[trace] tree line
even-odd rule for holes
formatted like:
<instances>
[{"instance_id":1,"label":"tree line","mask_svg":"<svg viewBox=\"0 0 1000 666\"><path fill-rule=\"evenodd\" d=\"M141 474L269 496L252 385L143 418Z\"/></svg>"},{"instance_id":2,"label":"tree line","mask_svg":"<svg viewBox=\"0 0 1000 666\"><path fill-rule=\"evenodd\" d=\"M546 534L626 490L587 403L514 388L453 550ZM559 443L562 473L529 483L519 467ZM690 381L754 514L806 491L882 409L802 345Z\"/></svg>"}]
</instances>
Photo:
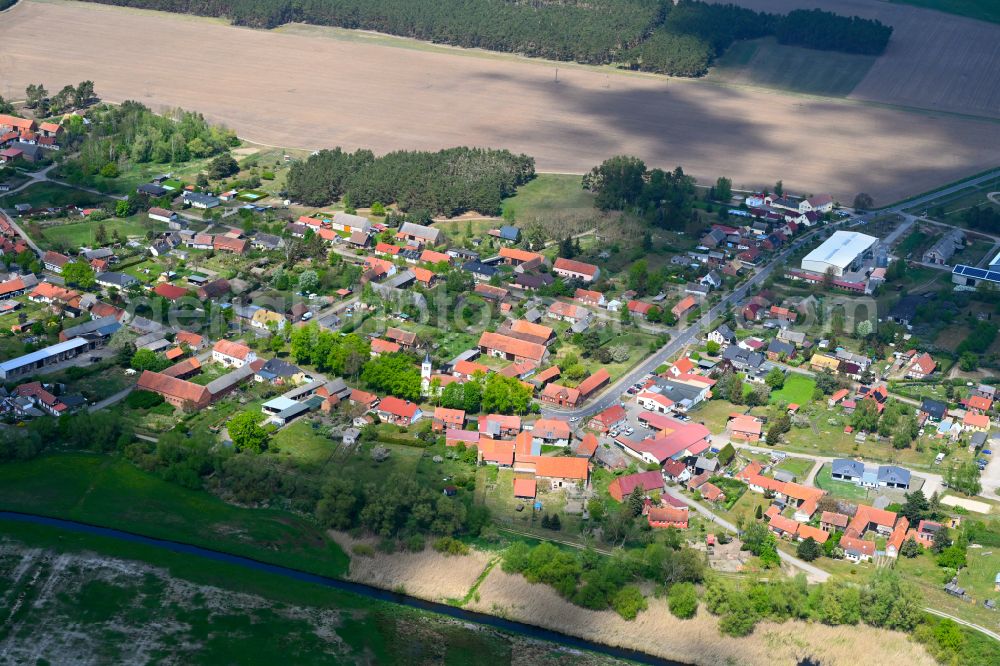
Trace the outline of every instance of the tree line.
<instances>
[{"instance_id":1,"label":"tree line","mask_svg":"<svg viewBox=\"0 0 1000 666\"><path fill-rule=\"evenodd\" d=\"M735 41L774 35L780 43L818 49L870 54L883 53L893 29L875 20L841 16L821 10L795 10L786 15L758 12L733 5L710 4L696 0L681 0L676 6L669 0L541 0L525 3L496 0L441 0L435 3L397 0L93 0L110 4L229 18L234 24L260 28L272 28L292 21L382 32L438 43L590 64L611 64L679 76L702 76L710 64Z\"/></svg>"},{"instance_id":2,"label":"tree line","mask_svg":"<svg viewBox=\"0 0 1000 666\"><path fill-rule=\"evenodd\" d=\"M403 211L422 217L438 214L452 216L471 210L492 215L500 214L502 198L513 195L516 188L532 179L535 173L534 158L502 150L457 147L434 152L422 151L396 151L377 158L369 149L348 153L339 148L321 151L292 166L288 178L288 197L308 205L321 206L340 199L352 207L394 203Z\"/></svg>"}]
</instances>

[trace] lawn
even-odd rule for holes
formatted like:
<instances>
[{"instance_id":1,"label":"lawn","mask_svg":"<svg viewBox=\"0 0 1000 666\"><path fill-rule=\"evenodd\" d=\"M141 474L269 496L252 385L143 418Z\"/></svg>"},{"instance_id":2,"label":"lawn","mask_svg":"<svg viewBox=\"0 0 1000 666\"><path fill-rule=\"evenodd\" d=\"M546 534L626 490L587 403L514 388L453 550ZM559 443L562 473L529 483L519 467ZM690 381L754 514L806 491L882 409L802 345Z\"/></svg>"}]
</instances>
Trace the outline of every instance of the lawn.
<instances>
[{"instance_id":1,"label":"lawn","mask_svg":"<svg viewBox=\"0 0 1000 666\"><path fill-rule=\"evenodd\" d=\"M542 174L518 189L517 193L503 202L504 212L513 211L517 220L526 220L536 218L540 220L553 213L561 214L582 212L592 215L594 211L593 194L583 189L580 175L564 174Z\"/></svg>"},{"instance_id":2,"label":"lawn","mask_svg":"<svg viewBox=\"0 0 1000 666\"><path fill-rule=\"evenodd\" d=\"M727 400L709 400L699 404L689 415L692 419L705 425L714 435L725 431L729 416L733 412L744 412L746 407L735 405Z\"/></svg>"},{"instance_id":3,"label":"lawn","mask_svg":"<svg viewBox=\"0 0 1000 666\"><path fill-rule=\"evenodd\" d=\"M269 509L250 509L233 506L203 491L188 490L142 471L120 458L77 453L47 455L28 462L7 463L0 467L0 509L43 514L122 529L165 539L174 539L337 577L346 571L348 557L316 525L285 511Z\"/></svg>"},{"instance_id":4,"label":"lawn","mask_svg":"<svg viewBox=\"0 0 1000 666\"><path fill-rule=\"evenodd\" d=\"M831 469L829 464L824 464L817 474L815 481L815 485L820 488L829 492L832 496L850 500L863 501L870 500L869 491L852 483L843 481L833 480L831 476Z\"/></svg>"},{"instance_id":5,"label":"lawn","mask_svg":"<svg viewBox=\"0 0 1000 666\"><path fill-rule=\"evenodd\" d=\"M312 422L305 417L300 419L277 431L273 437L272 442L280 457L288 457L304 468L323 468L340 445L338 441L332 439L320 429L312 427Z\"/></svg>"},{"instance_id":6,"label":"lawn","mask_svg":"<svg viewBox=\"0 0 1000 666\"><path fill-rule=\"evenodd\" d=\"M18 204L25 203L30 204L33 208L54 207L60 207L72 205L83 207L89 207L105 204L110 200L106 197L50 182L40 182L32 185L21 191L6 195L0 195L0 206L11 208Z\"/></svg>"},{"instance_id":7,"label":"lawn","mask_svg":"<svg viewBox=\"0 0 1000 666\"><path fill-rule=\"evenodd\" d=\"M812 396L816 385L814 380L808 376L795 373L790 373L786 378L784 385L781 389L771 393L770 400L771 404L776 404L781 403L790 404L794 403L802 406L808 405L812 400Z\"/></svg>"},{"instance_id":8,"label":"lawn","mask_svg":"<svg viewBox=\"0 0 1000 666\"><path fill-rule=\"evenodd\" d=\"M782 462L777 465L777 468L791 473L795 475L796 479L800 482L804 481L816 462L810 459L788 456Z\"/></svg>"},{"instance_id":9,"label":"lawn","mask_svg":"<svg viewBox=\"0 0 1000 666\"><path fill-rule=\"evenodd\" d=\"M868 73L876 58L872 56L841 53L823 52L799 47L779 45L773 37L757 40L737 42L726 51L709 75L708 79L812 94L839 97L846 97Z\"/></svg>"},{"instance_id":10,"label":"lawn","mask_svg":"<svg viewBox=\"0 0 1000 666\"><path fill-rule=\"evenodd\" d=\"M0 589L15 588L26 602L3 611L18 613L7 628L18 631L13 650L34 645L32 662L55 663L69 650L109 663L123 663L155 654L166 654L186 664L253 663L292 662L298 664L356 663L473 663L479 660L509 665L523 640L498 632L471 627L427 613L203 557L50 527L3 521L2 526L10 563L28 565L20 573L5 565L0 572ZM55 560L66 564L54 570L48 563ZM148 627L169 628L151 634ZM25 584L35 578L45 584Z\"/></svg>"},{"instance_id":11,"label":"lawn","mask_svg":"<svg viewBox=\"0 0 1000 666\"><path fill-rule=\"evenodd\" d=\"M37 237L42 247L77 248L85 245L92 246L96 243L95 235L99 226L103 225L110 239L115 230L125 237L139 237L144 238L148 231L158 232L167 229L166 224L150 220L143 214L131 216L127 218L111 218L98 222L86 220L82 221L68 221L64 224L48 225L41 228L41 238Z\"/></svg>"}]
</instances>

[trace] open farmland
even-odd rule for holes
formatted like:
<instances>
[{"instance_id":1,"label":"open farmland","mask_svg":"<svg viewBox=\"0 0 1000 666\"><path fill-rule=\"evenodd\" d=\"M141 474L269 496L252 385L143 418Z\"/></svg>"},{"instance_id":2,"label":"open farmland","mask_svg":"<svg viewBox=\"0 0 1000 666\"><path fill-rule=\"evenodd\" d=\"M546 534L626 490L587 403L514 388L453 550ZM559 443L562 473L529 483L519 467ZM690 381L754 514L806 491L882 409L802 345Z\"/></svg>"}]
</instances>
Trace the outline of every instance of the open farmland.
<instances>
[{"instance_id":1,"label":"open farmland","mask_svg":"<svg viewBox=\"0 0 1000 666\"><path fill-rule=\"evenodd\" d=\"M1000 118L1000 26L954 15L906 5L892 4L878 0L826 0L821 3L814 0L712 0L718 2L730 2L756 10L783 13L799 8L810 9L820 6L827 11L876 19L895 28L886 52L875 60L868 73L854 89L851 98L855 99Z\"/></svg>"},{"instance_id":2,"label":"open farmland","mask_svg":"<svg viewBox=\"0 0 1000 666\"><path fill-rule=\"evenodd\" d=\"M317 27L291 34L240 29L209 20L99 5L23 0L0 21L2 95L16 96L28 82L44 81L51 87L86 76L96 82L98 92L108 100L138 99L154 109L179 106L203 112L211 120L225 123L255 142L302 147L369 147L379 152L403 148L432 149L457 145L492 145L534 155L540 170L581 173L611 155L631 152L653 165L671 168L679 164L704 181L728 174L736 187L766 185L783 177L787 191L829 191L847 202L862 188L884 203L995 165L1000 132L998 123L867 106L847 101L791 96L750 89L560 64L557 83L554 63L448 49L420 50L388 47L386 37L373 44L336 39L337 32ZM61 49L51 49L37 34L62 34ZM192 76L190 72L212 72L211 76Z\"/></svg>"}]
</instances>

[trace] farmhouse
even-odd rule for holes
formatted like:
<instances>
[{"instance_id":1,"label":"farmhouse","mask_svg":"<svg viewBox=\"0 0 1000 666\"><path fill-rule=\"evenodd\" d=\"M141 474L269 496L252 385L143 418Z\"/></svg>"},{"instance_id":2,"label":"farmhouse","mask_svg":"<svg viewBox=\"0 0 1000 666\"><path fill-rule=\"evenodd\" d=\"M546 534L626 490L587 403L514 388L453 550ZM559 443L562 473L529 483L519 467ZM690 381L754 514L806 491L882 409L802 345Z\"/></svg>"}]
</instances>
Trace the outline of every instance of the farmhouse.
<instances>
[{"instance_id":1,"label":"farmhouse","mask_svg":"<svg viewBox=\"0 0 1000 666\"><path fill-rule=\"evenodd\" d=\"M486 331L482 333L478 345L481 353L516 362L531 361L539 365L547 353L546 345L529 342L498 333Z\"/></svg>"},{"instance_id":2,"label":"farmhouse","mask_svg":"<svg viewBox=\"0 0 1000 666\"><path fill-rule=\"evenodd\" d=\"M747 415L737 415L729 419L727 425L727 429L730 434L731 439L737 441L756 442L760 440L762 432L762 424L761 420L755 417Z\"/></svg>"},{"instance_id":3,"label":"farmhouse","mask_svg":"<svg viewBox=\"0 0 1000 666\"><path fill-rule=\"evenodd\" d=\"M672 307L671 311L675 317L680 318L690 311L696 306L696 302L694 296L688 295Z\"/></svg>"},{"instance_id":4,"label":"farmhouse","mask_svg":"<svg viewBox=\"0 0 1000 666\"><path fill-rule=\"evenodd\" d=\"M208 388L185 380L146 370L141 375L137 385L138 389L154 392L162 396L166 402L177 408L186 408L200 409L209 405L211 401L211 394Z\"/></svg>"},{"instance_id":5,"label":"farmhouse","mask_svg":"<svg viewBox=\"0 0 1000 666\"><path fill-rule=\"evenodd\" d=\"M407 426L421 418L422 412L417 404L415 403L392 396L388 396L382 400L378 406L377 413L382 420L398 425Z\"/></svg>"},{"instance_id":6,"label":"farmhouse","mask_svg":"<svg viewBox=\"0 0 1000 666\"><path fill-rule=\"evenodd\" d=\"M617 502L623 502L637 487L644 495L653 491L662 491L664 487L664 480L660 471L652 470L623 476L615 478L608 486L608 492Z\"/></svg>"},{"instance_id":7,"label":"farmhouse","mask_svg":"<svg viewBox=\"0 0 1000 666\"><path fill-rule=\"evenodd\" d=\"M909 365L907 373L907 378L918 379L924 379L931 375L936 369L936 363L929 353L926 352L913 358Z\"/></svg>"},{"instance_id":8,"label":"farmhouse","mask_svg":"<svg viewBox=\"0 0 1000 666\"><path fill-rule=\"evenodd\" d=\"M543 418L538 420L534 423L530 432L531 437L540 445L559 446L566 446L570 444L572 437L572 432L569 423L563 419L553 418Z\"/></svg>"},{"instance_id":9,"label":"farmhouse","mask_svg":"<svg viewBox=\"0 0 1000 666\"><path fill-rule=\"evenodd\" d=\"M600 271L597 266L587 263L559 257L554 263L552 270L556 274L564 278L579 280L586 283L593 282L598 278Z\"/></svg>"},{"instance_id":10,"label":"farmhouse","mask_svg":"<svg viewBox=\"0 0 1000 666\"><path fill-rule=\"evenodd\" d=\"M580 392L578 389L564 386L554 383L549 383L544 388L539 395L539 401L561 407L573 407L580 401Z\"/></svg>"},{"instance_id":11,"label":"farmhouse","mask_svg":"<svg viewBox=\"0 0 1000 666\"><path fill-rule=\"evenodd\" d=\"M433 430L438 432L449 429L460 429L464 426L465 420L465 411L460 409L452 409L441 407L436 407L433 414Z\"/></svg>"},{"instance_id":12,"label":"farmhouse","mask_svg":"<svg viewBox=\"0 0 1000 666\"><path fill-rule=\"evenodd\" d=\"M668 528L687 529L689 510L687 507L662 506L660 507L650 507L647 512L647 520L650 527L657 529Z\"/></svg>"},{"instance_id":13,"label":"farmhouse","mask_svg":"<svg viewBox=\"0 0 1000 666\"><path fill-rule=\"evenodd\" d=\"M404 222L395 237L399 239L415 243L419 245L437 245L441 237L441 230L427 226L409 222Z\"/></svg>"}]
</instances>

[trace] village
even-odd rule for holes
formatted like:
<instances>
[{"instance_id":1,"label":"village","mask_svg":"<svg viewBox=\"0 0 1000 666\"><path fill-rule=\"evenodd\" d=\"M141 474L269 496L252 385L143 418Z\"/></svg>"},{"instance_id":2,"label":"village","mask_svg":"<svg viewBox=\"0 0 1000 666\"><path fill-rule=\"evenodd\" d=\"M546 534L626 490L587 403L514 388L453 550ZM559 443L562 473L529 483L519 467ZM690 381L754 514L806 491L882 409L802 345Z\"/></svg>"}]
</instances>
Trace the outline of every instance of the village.
<instances>
[{"instance_id":1,"label":"village","mask_svg":"<svg viewBox=\"0 0 1000 666\"><path fill-rule=\"evenodd\" d=\"M7 276L0 283L2 414L7 428L35 420L112 409L147 443L178 427L208 429L223 448L301 459L376 479L431 465L432 491L487 508L496 525L537 538L580 539L597 534L614 546L607 514L627 506L648 535L677 530L721 572L757 574L777 565L819 583L841 572L895 567L962 618L1000 627L991 613L1000 597L1000 561L961 539L963 521L995 512L1000 466L991 463L996 392L993 378L978 367L991 361L990 303L976 282L994 282L1000 253L969 253L987 242L955 229L912 254L911 215L872 216L836 203L832 197L737 192L697 210L696 234L674 234L677 251L640 250L632 261L598 230L539 238L515 216L414 221L388 207L301 206L270 190L257 174L287 168L288 156L231 167L216 183L190 172L145 174L128 192L109 196L52 180L36 183L39 165L56 168L65 125L0 115L0 156L10 176L0 187L0 231ZM927 306L943 296L908 288L949 273L989 340L945 348L919 331L933 327ZM8 203L42 185L84 195L86 204ZM80 224L90 228L86 234L52 235Z\"/></svg>"}]
</instances>

